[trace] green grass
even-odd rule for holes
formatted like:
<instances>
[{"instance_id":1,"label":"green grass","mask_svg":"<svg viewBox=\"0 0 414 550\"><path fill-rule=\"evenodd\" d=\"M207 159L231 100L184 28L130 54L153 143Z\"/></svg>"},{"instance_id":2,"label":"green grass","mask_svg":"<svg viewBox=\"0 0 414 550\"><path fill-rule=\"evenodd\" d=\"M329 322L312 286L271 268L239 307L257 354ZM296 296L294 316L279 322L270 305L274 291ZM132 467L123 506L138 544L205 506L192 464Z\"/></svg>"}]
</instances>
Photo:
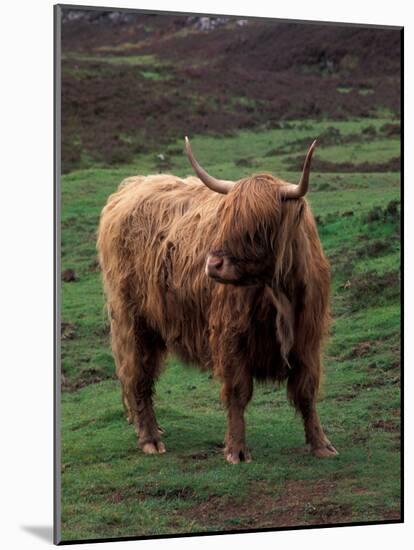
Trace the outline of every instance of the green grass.
<instances>
[{"instance_id":1,"label":"green grass","mask_svg":"<svg viewBox=\"0 0 414 550\"><path fill-rule=\"evenodd\" d=\"M346 161L355 163L362 162L361 159L365 162L383 162L399 155L400 151L400 140L397 138L384 138L362 143L348 144L328 147L320 153L320 157L324 160L336 162L344 162Z\"/></svg>"},{"instance_id":2,"label":"green grass","mask_svg":"<svg viewBox=\"0 0 414 550\"><path fill-rule=\"evenodd\" d=\"M156 66L160 64L156 56L152 55L133 55L125 56L101 55L90 55L80 54L76 54L66 54L62 55L62 60L73 60L89 62L103 63L127 65L146 66L144 65L152 66Z\"/></svg>"},{"instance_id":3,"label":"green grass","mask_svg":"<svg viewBox=\"0 0 414 550\"><path fill-rule=\"evenodd\" d=\"M337 89L338 93L345 94L349 93L353 91L353 89L352 87L344 86L338 86Z\"/></svg>"},{"instance_id":4,"label":"green grass","mask_svg":"<svg viewBox=\"0 0 414 550\"><path fill-rule=\"evenodd\" d=\"M65 77L81 80L89 78L93 78L112 75L111 66L130 66L140 68L139 73L143 78L157 81L164 80L169 80L173 77L168 71L168 63L159 61L155 55L127 55L123 56L109 55L105 53L100 55L70 54L62 55L62 70ZM64 61L77 61L76 66L67 65ZM101 66L103 64L109 66L106 68Z\"/></svg>"},{"instance_id":5,"label":"green grass","mask_svg":"<svg viewBox=\"0 0 414 550\"><path fill-rule=\"evenodd\" d=\"M219 400L219 383L206 374L184 366L171 357L157 387L156 409L160 425L165 429L166 455L145 457L137 448L134 429L125 422L108 339L108 329L100 278L96 263L96 231L100 210L123 177L167 171L183 176L191 173L181 138L164 149L137 157L133 163L109 169L97 165L62 177L62 269L74 268L78 281L62 284L62 319L69 328L62 342L62 365L65 390L62 395L62 540L190 532L327 523L374 521L399 518L400 480L400 436L399 427L400 387L399 355L400 315L398 271L400 261L399 216L390 203L399 199L399 173L312 174L309 200L318 222L321 239L332 266L333 278L332 293L333 325L325 360L326 381L319 409L324 427L341 454L333 460L318 461L303 451L304 441L301 422L287 402L284 389L257 385L247 413L248 440L255 461L233 467L224 462L220 447L225 429L225 415ZM382 136L379 129L390 120L383 112L383 118L342 121L291 121L288 128L265 131L244 131L232 137L191 136L193 148L201 163L214 175L234 180L250 172L269 171L295 182L300 174L286 170L287 154L267 156L268 152L298 139L312 139L333 125L343 136L358 134L371 125L379 132L369 142L319 147L314 156L337 162L382 162L399 154L399 140ZM158 153L166 154L169 165L168 171L159 164ZM241 167L237 162L248 157L251 166Z\"/></svg>"}]
</instances>

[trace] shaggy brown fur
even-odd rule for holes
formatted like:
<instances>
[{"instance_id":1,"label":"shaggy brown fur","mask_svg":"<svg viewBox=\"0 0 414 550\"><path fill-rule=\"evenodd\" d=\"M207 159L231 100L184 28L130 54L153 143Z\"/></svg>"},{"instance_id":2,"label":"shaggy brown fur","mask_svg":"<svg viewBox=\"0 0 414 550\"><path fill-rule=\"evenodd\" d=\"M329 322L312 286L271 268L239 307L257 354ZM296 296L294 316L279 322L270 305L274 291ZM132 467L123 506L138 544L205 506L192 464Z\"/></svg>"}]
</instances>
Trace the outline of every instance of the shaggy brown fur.
<instances>
[{"instance_id":1,"label":"shaggy brown fur","mask_svg":"<svg viewBox=\"0 0 414 550\"><path fill-rule=\"evenodd\" d=\"M314 405L321 379L321 344L329 323L329 267L322 250L313 216L305 199L283 201L279 189L283 182L268 174L261 174L238 182L228 195L220 195L210 190L194 176L183 179L170 175L127 178L110 198L101 215L98 248L111 322L112 346L125 405L137 431L140 446L146 453L165 452L155 417L152 402L153 389L167 352L172 352L185 361L211 370L222 379L222 397L228 412L225 456L230 463L251 459L245 443L244 410L252 395L253 379L282 382L286 380L290 399L303 416L307 441L316 457L337 454L324 434ZM235 280L235 284L219 284L205 274L206 257L211 254L227 256Z\"/></svg>"}]
</instances>

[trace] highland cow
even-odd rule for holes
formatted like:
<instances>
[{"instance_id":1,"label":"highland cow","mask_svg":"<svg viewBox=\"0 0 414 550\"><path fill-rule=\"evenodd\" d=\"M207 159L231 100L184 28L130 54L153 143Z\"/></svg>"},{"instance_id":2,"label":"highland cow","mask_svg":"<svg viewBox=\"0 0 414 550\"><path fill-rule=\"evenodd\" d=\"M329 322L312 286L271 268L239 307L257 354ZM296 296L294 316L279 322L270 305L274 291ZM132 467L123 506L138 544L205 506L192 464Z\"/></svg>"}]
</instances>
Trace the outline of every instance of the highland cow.
<instances>
[{"instance_id":1,"label":"highland cow","mask_svg":"<svg viewBox=\"0 0 414 550\"><path fill-rule=\"evenodd\" d=\"M186 138L187 155L197 176L183 179L170 175L137 176L126 179L109 199L101 214L98 247L111 326L112 347L126 411L137 432L139 447L146 453L164 453L165 448L153 408L154 385L167 353L173 353L186 363L212 370L222 383L221 397L227 410L228 425L225 440L224 456L230 464L252 460L245 441L244 411L252 396L254 380L287 383L288 397L303 417L306 440L314 456L325 457L338 454L323 432L316 408L316 400L322 376L321 349L329 324L330 269L322 249L313 215L304 196L308 190L311 160L316 141L307 153L300 182L296 186L264 172L235 182L215 179L199 165Z\"/></svg>"}]
</instances>

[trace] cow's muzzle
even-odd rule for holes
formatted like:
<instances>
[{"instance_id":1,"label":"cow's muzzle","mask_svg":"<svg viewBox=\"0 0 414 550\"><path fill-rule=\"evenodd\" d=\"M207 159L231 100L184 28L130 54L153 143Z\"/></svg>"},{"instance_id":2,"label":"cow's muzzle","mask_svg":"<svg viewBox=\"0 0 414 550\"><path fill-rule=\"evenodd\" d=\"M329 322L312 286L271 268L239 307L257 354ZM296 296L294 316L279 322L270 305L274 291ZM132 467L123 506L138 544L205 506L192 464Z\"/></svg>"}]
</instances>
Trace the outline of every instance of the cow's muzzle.
<instances>
[{"instance_id":1,"label":"cow's muzzle","mask_svg":"<svg viewBox=\"0 0 414 550\"><path fill-rule=\"evenodd\" d=\"M207 258L206 263L205 271L208 276L213 279L219 282L224 283L234 283L237 279L234 266L230 260L227 256L222 254L218 255L214 254L209 254Z\"/></svg>"}]
</instances>

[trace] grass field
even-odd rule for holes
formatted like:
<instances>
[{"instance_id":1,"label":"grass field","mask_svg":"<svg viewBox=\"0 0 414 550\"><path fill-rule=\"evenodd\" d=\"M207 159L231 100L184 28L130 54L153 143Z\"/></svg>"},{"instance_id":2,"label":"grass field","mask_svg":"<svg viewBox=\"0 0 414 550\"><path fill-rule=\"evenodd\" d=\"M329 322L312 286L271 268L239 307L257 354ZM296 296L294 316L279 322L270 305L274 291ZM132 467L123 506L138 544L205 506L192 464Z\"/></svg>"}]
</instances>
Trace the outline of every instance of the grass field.
<instances>
[{"instance_id":1,"label":"grass field","mask_svg":"<svg viewBox=\"0 0 414 550\"><path fill-rule=\"evenodd\" d=\"M84 17L68 17L62 26L62 138L61 223L62 310L61 349L62 377L61 421L62 541L107 538L400 520L400 504L400 46L400 31L260 21L241 22L236 18L213 19L214 29L201 31L197 17L119 14L113 18L95 11ZM230 467L221 456L226 416L219 399L219 382L206 373L183 365L171 356L158 384L155 404L158 421L165 431L166 455L146 456L137 448L135 432L125 419L109 341L109 331L96 252L96 231L101 208L125 176L166 172L184 176L192 173L183 149L183 135L189 134L196 157L213 175L232 180L264 170L294 182L298 178L307 148L316 137L320 140L313 159L309 200L316 218L320 236L332 268L332 331L325 352L326 379L318 408L327 435L341 454L333 459L318 460L306 452L302 422L287 403L285 387L257 386L247 412L247 440L254 462Z\"/></svg>"},{"instance_id":2,"label":"grass field","mask_svg":"<svg viewBox=\"0 0 414 550\"><path fill-rule=\"evenodd\" d=\"M396 171L384 171L384 163L400 156L399 135L390 135L389 128L399 122L384 114L382 118L316 121L292 121L273 130L240 131L229 137L191 136L193 147L202 164L215 175L234 180L250 172L270 171L295 182L299 174L291 168L315 136L321 138L315 162L309 197L318 224L321 239L333 269L332 303L334 321L325 356L326 381L319 405L322 424L341 455L331 460L317 460L306 453L301 422L287 402L284 388L257 386L247 413L248 443L253 453L253 463L231 467L223 460L221 446L225 428L225 415L219 400L219 383L208 374L183 366L171 357L157 387L156 410L160 424L165 430L166 455L145 456L137 449L135 431L125 421L110 348L107 322L95 248L98 217L107 197L125 176L169 171L181 176L192 173L183 152L182 137L162 148L137 156L133 162L109 168L92 163L89 169L72 172L62 177L62 270L74 269L76 281L62 282L62 540L321 524L393 520L400 518L400 174ZM346 172L327 172L322 160L349 164Z\"/></svg>"}]
</instances>

